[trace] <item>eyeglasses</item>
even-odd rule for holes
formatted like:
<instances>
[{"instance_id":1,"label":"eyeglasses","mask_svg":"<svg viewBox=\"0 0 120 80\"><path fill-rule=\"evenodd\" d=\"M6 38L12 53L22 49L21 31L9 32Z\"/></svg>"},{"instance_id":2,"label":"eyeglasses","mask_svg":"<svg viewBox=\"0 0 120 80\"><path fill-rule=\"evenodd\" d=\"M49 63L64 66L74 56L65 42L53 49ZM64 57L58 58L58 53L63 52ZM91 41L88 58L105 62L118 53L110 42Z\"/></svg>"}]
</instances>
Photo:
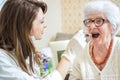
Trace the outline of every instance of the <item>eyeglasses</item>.
<instances>
[{"instance_id":1,"label":"eyeglasses","mask_svg":"<svg viewBox=\"0 0 120 80\"><path fill-rule=\"evenodd\" d=\"M95 27L99 27L103 25L105 21L107 22L109 21L102 18L97 18L93 20L91 19L85 19L83 22L86 27L89 27L92 23L92 22L97 26Z\"/></svg>"}]
</instances>

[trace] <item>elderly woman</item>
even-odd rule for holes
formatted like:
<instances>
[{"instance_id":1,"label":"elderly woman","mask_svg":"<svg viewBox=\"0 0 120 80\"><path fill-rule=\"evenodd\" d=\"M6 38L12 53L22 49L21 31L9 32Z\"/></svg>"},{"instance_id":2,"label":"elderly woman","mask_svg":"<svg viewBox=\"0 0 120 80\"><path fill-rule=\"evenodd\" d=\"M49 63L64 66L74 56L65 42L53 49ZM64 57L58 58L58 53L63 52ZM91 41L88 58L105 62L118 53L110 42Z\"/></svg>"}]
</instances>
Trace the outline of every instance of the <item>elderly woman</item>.
<instances>
[{"instance_id":1,"label":"elderly woman","mask_svg":"<svg viewBox=\"0 0 120 80\"><path fill-rule=\"evenodd\" d=\"M119 30L120 26L120 13L119 9L115 4L110 1L106 1L100 0L102 1L94 1L89 3L85 6L84 13L85 20L83 21L85 26L85 29L90 40L82 52L79 52L79 56L76 59L73 68L73 70L70 75L70 80L119 80L120 78L120 38L116 37L115 36Z\"/></svg>"}]
</instances>

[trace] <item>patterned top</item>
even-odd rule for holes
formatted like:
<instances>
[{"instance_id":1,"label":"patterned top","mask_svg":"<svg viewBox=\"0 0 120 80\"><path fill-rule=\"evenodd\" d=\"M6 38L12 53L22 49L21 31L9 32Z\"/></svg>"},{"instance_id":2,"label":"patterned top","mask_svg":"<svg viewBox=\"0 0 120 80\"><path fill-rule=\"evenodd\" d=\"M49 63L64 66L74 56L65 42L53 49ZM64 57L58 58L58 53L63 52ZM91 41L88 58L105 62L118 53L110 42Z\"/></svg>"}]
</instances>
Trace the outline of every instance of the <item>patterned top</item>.
<instances>
[{"instance_id":1,"label":"patterned top","mask_svg":"<svg viewBox=\"0 0 120 80\"><path fill-rule=\"evenodd\" d=\"M70 79L68 80L120 80L120 38L116 37L115 37L113 41L113 45L111 53L106 63L106 64L102 70L102 71L99 70L97 66L96 66L92 60L92 59L89 53L89 42L86 46L82 52L81 51L77 51L79 52L79 56L77 56L77 57L74 64L73 69L73 70L70 75Z\"/></svg>"}]
</instances>

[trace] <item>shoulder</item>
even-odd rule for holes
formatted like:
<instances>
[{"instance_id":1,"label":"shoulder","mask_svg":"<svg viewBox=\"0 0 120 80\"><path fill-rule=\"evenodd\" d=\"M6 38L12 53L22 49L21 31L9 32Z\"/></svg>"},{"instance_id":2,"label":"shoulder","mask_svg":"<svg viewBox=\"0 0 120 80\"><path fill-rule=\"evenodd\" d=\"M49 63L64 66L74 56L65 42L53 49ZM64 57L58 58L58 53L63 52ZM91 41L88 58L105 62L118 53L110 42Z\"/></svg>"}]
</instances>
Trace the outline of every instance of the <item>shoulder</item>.
<instances>
[{"instance_id":1,"label":"shoulder","mask_svg":"<svg viewBox=\"0 0 120 80\"><path fill-rule=\"evenodd\" d=\"M120 37L114 37L114 40L120 41Z\"/></svg>"},{"instance_id":2,"label":"shoulder","mask_svg":"<svg viewBox=\"0 0 120 80\"><path fill-rule=\"evenodd\" d=\"M32 75L29 75L22 70L16 63L16 62L12 56L8 55L8 52L2 49L0 49L0 80L35 80Z\"/></svg>"},{"instance_id":3,"label":"shoulder","mask_svg":"<svg viewBox=\"0 0 120 80\"><path fill-rule=\"evenodd\" d=\"M114 37L114 46L118 46L116 47L120 48L120 37Z\"/></svg>"},{"instance_id":4,"label":"shoulder","mask_svg":"<svg viewBox=\"0 0 120 80\"><path fill-rule=\"evenodd\" d=\"M115 37L113 38L113 42L112 51L114 51L116 53L120 52L120 37Z\"/></svg>"},{"instance_id":5,"label":"shoulder","mask_svg":"<svg viewBox=\"0 0 120 80\"><path fill-rule=\"evenodd\" d=\"M0 50L0 59L4 58L2 59L6 58L10 58L9 57L6 52L5 50L1 49Z\"/></svg>"},{"instance_id":6,"label":"shoulder","mask_svg":"<svg viewBox=\"0 0 120 80\"><path fill-rule=\"evenodd\" d=\"M89 42L87 43L86 43L85 47L79 51L77 49L77 53L78 51L79 53L76 58L76 62L80 63L78 62L84 62L88 57L89 50L89 46L90 42Z\"/></svg>"},{"instance_id":7,"label":"shoulder","mask_svg":"<svg viewBox=\"0 0 120 80\"><path fill-rule=\"evenodd\" d=\"M83 36L85 35L77 36L76 35L69 41L68 46L76 48L77 47L84 48L87 42L86 43L86 38Z\"/></svg>"},{"instance_id":8,"label":"shoulder","mask_svg":"<svg viewBox=\"0 0 120 80\"><path fill-rule=\"evenodd\" d=\"M16 63L16 61L15 57L11 55L6 51L2 49L0 49L0 64L7 64L11 65L15 64L15 65L19 63Z\"/></svg>"}]
</instances>

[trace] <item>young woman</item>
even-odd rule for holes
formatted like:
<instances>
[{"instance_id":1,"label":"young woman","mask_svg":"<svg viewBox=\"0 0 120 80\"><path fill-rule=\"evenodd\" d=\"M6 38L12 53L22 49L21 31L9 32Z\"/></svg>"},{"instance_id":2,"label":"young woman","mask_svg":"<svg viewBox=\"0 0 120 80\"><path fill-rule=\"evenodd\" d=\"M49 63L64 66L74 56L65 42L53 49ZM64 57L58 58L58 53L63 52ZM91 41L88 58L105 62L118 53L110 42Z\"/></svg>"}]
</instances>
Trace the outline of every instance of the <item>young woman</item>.
<instances>
[{"instance_id":1,"label":"young woman","mask_svg":"<svg viewBox=\"0 0 120 80\"><path fill-rule=\"evenodd\" d=\"M62 57L60 62L54 71L44 78L41 78L39 72L39 68L37 71L35 68L37 62L38 66L40 62L40 56L35 49L32 39L35 39L40 40L42 35L44 34L44 28L46 28L46 26L44 22L44 14L45 14L47 10L47 6L46 3L36 0L7 0L3 6L0 12L0 80L63 80L65 76L66 75L70 65L72 62L74 58L73 54L64 54ZM64 68L63 66L64 64Z\"/></svg>"}]
</instances>

